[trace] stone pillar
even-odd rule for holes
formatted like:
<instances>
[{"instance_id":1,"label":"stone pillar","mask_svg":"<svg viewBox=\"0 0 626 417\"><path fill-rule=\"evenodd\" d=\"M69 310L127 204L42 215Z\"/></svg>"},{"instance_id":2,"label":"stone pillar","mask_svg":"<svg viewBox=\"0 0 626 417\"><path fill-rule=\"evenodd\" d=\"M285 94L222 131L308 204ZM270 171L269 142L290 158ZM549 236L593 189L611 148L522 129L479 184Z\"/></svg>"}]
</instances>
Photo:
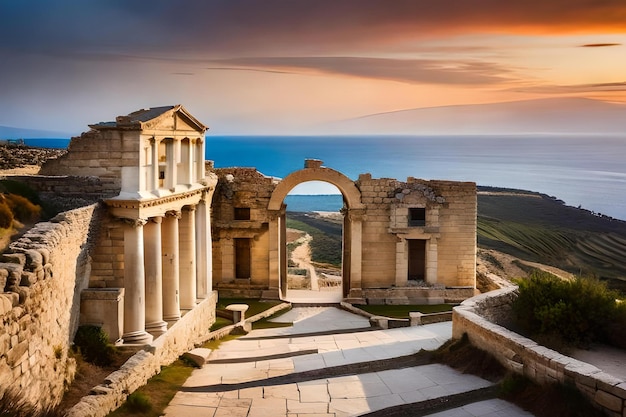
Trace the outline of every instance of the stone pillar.
<instances>
[{"instance_id":1,"label":"stone pillar","mask_svg":"<svg viewBox=\"0 0 626 417\"><path fill-rule=\"evenodd\" d=\"M202 179L206 177L205 170L205 142L203 138L197 138L195 144L196 156L195 154L196 167L195 165L196 173L196 181L200 181Z\"/></svg>"},{"instance_id":2,"label":"stone pillar","mask_svg":"<svg viewBox=\"0 0 626 417\"><path fill-rule=\"evenodd\" d=\"M151 191L156 190L161 187L159 187L159 147L160 141L154 138L150 141L152 147L151 150L151 156L152 160L151 173L150 177L151 181L149 185L149 190Z\"/></svg>"},{"instance_id":3,"label":"stone pillar","mask_svg":"<svg viewBox=\"0 0 626 417\"><path fill-rule=\"evenodd\" d=\"M398 287L403 287L407 285L408 277L408 241L402 238L398 238L396 245L396 262L395 266L396 270L395 279L395 285Z\"/></svg>"},{"instance_id":4,"label":"stone pillar","mask_svg":"<svg viewBox=\"0 0 626 417\"><path fill-rule=\"evenodd\" d=\"M425 279L427 283L432 284L437 283L438 279L438 252L437 237L433 236L427 241L426 254L426 264Z\"/></svg>"},{"instance_id":5,"label":"stone pillar","mask_svg":"<svg viewBox=\"0 0 626 417\"><path fill-rule=\"evenodd\" d=\"M176 211L172 211L167 213L162 225L162 262L163 284L163 319L169 323L173 323L180 319L179 278L179 240L178 224L180 212Z\"/></svg>"},{"instance_id":6,"label":"stone pillar","mask_svg":"<svg viewBox=\"0 0 626 417\"><path fill-rule=\"evenodd\" d=\"M286 215L284 209L280 217L279 249L280 281L281 288L282 292L282 297L286 297L287 293L288 282L288 271L287 267L288 259L287 245L286 230Z\"/></svg>"},{"instance_id":7,"label":"stone pillar","mask_svg":"<svg viewBox=\"0 0 626 417\"><path fill-rule=\"evenodd\" d=\"M162 217L156 217L149 220L144 229L145 274L146 278L146 330L156 338L167 331L167 324L163 319L163 290L162 267L162 246L161 229Z\"/></svg>"},{"instance_id":8,"label":"stone pillar","mask_svg":"<svg viewBox=\"0 0 626 417\"><path fill-rule=\"evenodd\" d=\"M166 147L166 162L165 179L164 188L174 189L177 182L177 162L178 156L176 150L177 150L176 141L171 138L165 139Z\"/></svg>"},{"instance_id":9,"label":"stone pillar","mask_svg":"<svg viewBox=\"0 0 626 417\"><path fill-rule=\"evenodd\" d=\"M350 229L351 234L350 238L351 242L350 244L351 250L350 281L351 289L355 289L360 290L362 287L361 277L362 271L362 223L364 215L364 209L350 209L348 212L349 219L351 224Z\"/></svg>"},{"instance_id":10,"label":"stone pillar","mask_svg":"<svg viewBox=\"0 0 626 417\"><path fill-rule=\"evenodd\" d=\"M196 292L196 250L195 211L195 207L185 206L182 211L179 231L180 271L180 308L187 310L194 308L196 304L197 293Z\"/></svg>"},{"instance_id":11,"label":"stone pillar","mask_svg":"<svg viewBox=\"0 0 626 417\"><path fill-rule=\"evenodd\" d=\"M210 208L210 200L207 201L207 193L204 193L202 198L197 207L196 212L196 284L197 298L202 299L207 298L212 290L212 256L211 239Z\"/></svg>"},{"instance_id":12,"label":"stone pillar","mask_svg":"<svg viewBox=\"0 0 626 417\"><path fill-rule=\"evenodd\" d=\"M234 245L234 241L231 236L224 236L219 239L219 243L221 248L222 270L222 282L229 282L235 279L235 260Z\"/></svg>"},{"instance_id":13,"label":"stone pillar","mask_svg":"<svg viewBox=\"0 0 626 417\"><path fill-rule=\"evenodd\" d=\"M270 221L269 222L269 289L277 292L280 287L280 256L279 245L280 229L281 225L280 220L280 211L270 211L269 214ZM286 291L286 288L281 288L282 292Z\"/></svg>"},{"instance_id":14,"label":"stone pillar","mask_svg":"<svg viewBox=\"0 0 626 417\"><path fill-rule=\"evenodd\" d=\"M132 344L146 344L152 341L153 337L145 331L145 286L143 232L143 226L146 222L140 218L135 220L130 220L124 229L124 285L125 289L124 312L124 332L122 337L125 343Z\"/></svg>"},{"instance_id":15,"label":"stone pillar","mask_svg":"<svg viewBox=\"0 0 626 417\"><path fill-rule=\"evenodd\" d=\"M187 138L181 141L181 168L179 173L180 175L180 182L186 184L193 184L193 167L192 169L193 161L193 147L190 139Z\"/></svg>"}]
</instances>

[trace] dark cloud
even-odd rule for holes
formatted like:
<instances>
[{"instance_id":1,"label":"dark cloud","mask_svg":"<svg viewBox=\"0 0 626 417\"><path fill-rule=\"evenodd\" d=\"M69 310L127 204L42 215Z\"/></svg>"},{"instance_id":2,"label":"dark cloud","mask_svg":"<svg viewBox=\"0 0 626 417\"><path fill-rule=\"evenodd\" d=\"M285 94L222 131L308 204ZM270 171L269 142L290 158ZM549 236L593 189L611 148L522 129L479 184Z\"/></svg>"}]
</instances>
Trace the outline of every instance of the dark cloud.
<instances>
[{"instance_id":1,"label":"dark cloud","mask_svg":"<svg viewBox=\"0 0 626 417\"><path fill-rule=\"evenodd\" d=\"M439 60L413 59L395 59L360 57L270 57L266 58L239 58L215 61L217 68L236 68L254 70L270 71L282 70L292 72L314 72L398 81L408 83L451 84L465 85L501 83L510 80L507 76L508 70L498 65L484 62L463 61L459 62Z\"/></svg>"},{"instance_id":2,"label":"dark cloud","mask_svg":"<svg viewBox=\"0 0 626 417\"><path fill-rule=\"evenodd\" d=\"M521 88L517 88L513 91L519 92L547 94L564 94L587 93L614 92L619 92L626 91L626 81L624 82L604 83L588 84L566 85L552 85L536 86Z\"/></svg>"},{"instance_id":3,"label":"dark cloud","mask_svg":"<svg viewBox=\"0 0 626 417\"><path fill-rule=\"evenodd\" d=\"M588 48L609 47L616 46L620 46L623 44L617 43L590 43L592 44L588 44L580 45L581 47Z\"/></svg>"},{"instance_id":4,"label":"dark cloud","mask_svg":"<svg viewBox=\"0 0 626 417\"><path fill-rule=\"evenodd\" d=\"M149 0L121 0L78 2L74 0L22 0L0 2L0 49L56 53L61 52L110 51L156 55L173 53L180 54L203 54L207 58L247 56L328 54L332 52L375 50L397 42L450 33L455 34L471 31L482 33L534 33L583 32L601 29L606 32L624 32L626 28L626 3L622 0L529 0L522 2L504 2L500 0L393 0L265 0L261 1L239 0Z\"/></svg>"}]
</instances>

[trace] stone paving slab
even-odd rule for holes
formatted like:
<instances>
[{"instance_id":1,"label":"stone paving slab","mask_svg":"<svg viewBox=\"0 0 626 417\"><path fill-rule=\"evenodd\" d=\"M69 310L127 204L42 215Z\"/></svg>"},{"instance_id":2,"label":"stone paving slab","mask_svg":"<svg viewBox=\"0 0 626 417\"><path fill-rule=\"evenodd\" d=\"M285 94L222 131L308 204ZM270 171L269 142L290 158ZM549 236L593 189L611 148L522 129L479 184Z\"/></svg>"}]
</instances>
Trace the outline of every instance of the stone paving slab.
<instances>
[{"instance_id":1,"label":"stone paving slab","mask_svg":"<svg viewBox=\"0 0 626 417\"><path fill-rule=\"evenodd\" d=\"M369 372L367 367L357 367L364 373L285 383L276 380L272 383L262 383L269 378L331 367L398 358L416 353L421 349L433 350L451 338L451 322L416 327L351 333L350 329L361 327L357 320L347 320L348 330L343 334L297 336L322 327L311 318L319 317L321 321L336 320L344 314L354 315L335 308L307 308L309 312L299 311L295 313L299 318L292 328L266 329L252 332L247 336L221 343L219 350L233 352L241 357L257 357L271 351L294 351L317 348L319 353L278 359L254 360L238 363L208 363L203 368L195 370L165 410L164 417L274 416L278 417L353 416L387 408L452 395L490 386L491 383L475 376L463 374L443 365L433 364L373 372ZM494 417L499 415L528 416L528 414L506 414L513 406L505 402L486 402L453 410L461 417L469 416Z\"/></svg>"}]
</instances>

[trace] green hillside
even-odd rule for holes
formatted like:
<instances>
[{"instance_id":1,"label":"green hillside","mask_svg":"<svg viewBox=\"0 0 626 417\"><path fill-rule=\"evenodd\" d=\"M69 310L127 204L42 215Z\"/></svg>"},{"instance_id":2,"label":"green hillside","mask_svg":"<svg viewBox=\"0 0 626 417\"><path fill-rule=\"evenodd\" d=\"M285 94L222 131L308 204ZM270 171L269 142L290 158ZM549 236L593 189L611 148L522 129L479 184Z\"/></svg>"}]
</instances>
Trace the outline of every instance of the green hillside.
<instances>
[{"instance_id":1,"label":"green hillside","mask_svg":"<svg viewBox=\"0 0 626 417\"><path fill-rule=\"evenodd\" d=\"M561 201L543 194L525 191L479 187L478 202L478 244L480 248L493 249L527 260L552 265L573 273L583 275L590 275L609 280L612 286L626 288L626 222L605 216L596 215L586 210L567 206Z\"/></svg>"}]
</instances>

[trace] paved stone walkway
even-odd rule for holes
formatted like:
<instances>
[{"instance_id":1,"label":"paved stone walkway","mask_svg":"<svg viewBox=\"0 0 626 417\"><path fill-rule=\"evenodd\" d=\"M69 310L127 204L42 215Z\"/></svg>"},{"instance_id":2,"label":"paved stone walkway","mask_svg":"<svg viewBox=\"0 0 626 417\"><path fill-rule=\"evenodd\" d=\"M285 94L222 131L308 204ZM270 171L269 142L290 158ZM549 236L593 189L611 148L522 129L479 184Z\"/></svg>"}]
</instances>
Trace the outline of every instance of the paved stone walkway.
<instances>
[{"instance_id":1,"label":"paved stone walkway","mask_svg":"<svg viewBox=\"0 0 626 417\"><path fill-rule=\"evenodd\" d=\"M165 417L257 417L331 417L356 416L406 404L444 399L468 392L482 392L489 389L491 383L475 376L463 374L441 364L428 364L384 370L381 365L392 363L421 350L434 350L451 337L451 322L416 327L384 330L364 330L370 325L366 319L333 307L302 307L293 309L278 320L294 321L294 327L256 330L243 337L222 343L219 349L212 353L209 363L194 372L165 410ZM462 417L469 416L532 416L509 403L495 399L481 401L477 394L474 402L433 415ZM330 331L334 334L314 334L321 331Z\"/></svg>"}]
</instances>

